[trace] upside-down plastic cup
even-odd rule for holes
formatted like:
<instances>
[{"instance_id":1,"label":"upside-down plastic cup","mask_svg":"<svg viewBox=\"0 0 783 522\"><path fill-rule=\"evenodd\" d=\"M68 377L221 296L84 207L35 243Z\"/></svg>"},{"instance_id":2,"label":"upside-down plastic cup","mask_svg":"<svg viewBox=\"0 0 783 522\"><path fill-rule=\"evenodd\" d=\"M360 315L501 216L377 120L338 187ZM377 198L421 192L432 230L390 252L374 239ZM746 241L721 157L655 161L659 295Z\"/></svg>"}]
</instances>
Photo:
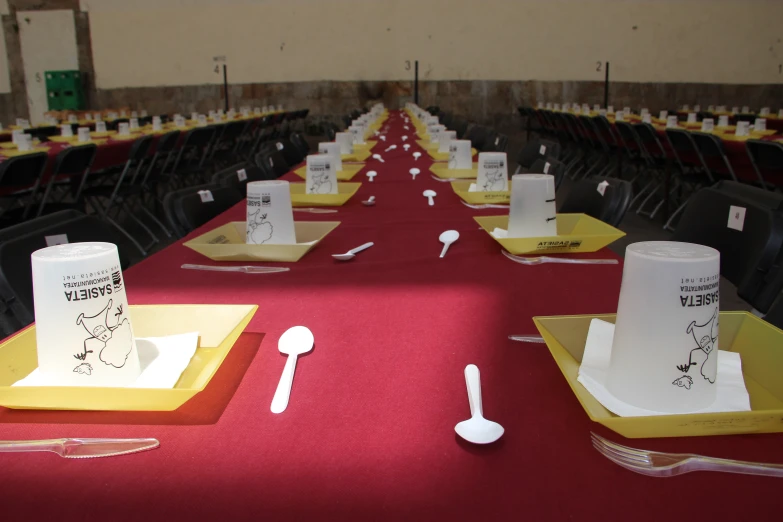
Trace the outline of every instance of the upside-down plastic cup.
<instances>
[{"instance_id":1,"label":"upside-down plastic cup","mask_svg":"<svg viewBox=\"0 0 783 522\"><path fill-rule=\"evenodd\" d=\"M631 244L627 246L606 388L617 398L634 406L664 413L675 413L693 411L710 406L716 398L720 267L720 253L713 248L689 243L652 241Z\"/></svg>"},{"instance_id":2,"label":"upside-down plastic cup","mask_svg":"<svg viewBox=\"0 0 783 522\"><path fill-rule=\"evenodd\" d=\"M132 384L140 375L140 365L132 328L117 248L114 244L93 242L56 245L36 251L31 256L37 349L39 370L49 383L58 385L123 387Z\"/></svg>"}]
</instances>

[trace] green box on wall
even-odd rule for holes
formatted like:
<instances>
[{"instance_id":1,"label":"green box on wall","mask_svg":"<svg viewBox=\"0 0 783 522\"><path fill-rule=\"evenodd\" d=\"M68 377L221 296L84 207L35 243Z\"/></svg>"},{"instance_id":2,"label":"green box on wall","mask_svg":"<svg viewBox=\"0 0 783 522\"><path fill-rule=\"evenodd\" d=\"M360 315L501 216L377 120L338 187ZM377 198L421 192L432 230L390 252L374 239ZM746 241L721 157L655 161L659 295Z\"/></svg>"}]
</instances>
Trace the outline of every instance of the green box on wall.
<instances>
[{"instance_id":1,"label":"green box on wall","mask_svg":"<svg viewBox=\"0 0 783 522\"><path fill-rule=\"evenodd\" d=\"M45 71L45 80L47 93L48 107L49 110L81 110L85 108L85 99L81 73L77 70L69 71Z\"/></svg>"}]
</instances>

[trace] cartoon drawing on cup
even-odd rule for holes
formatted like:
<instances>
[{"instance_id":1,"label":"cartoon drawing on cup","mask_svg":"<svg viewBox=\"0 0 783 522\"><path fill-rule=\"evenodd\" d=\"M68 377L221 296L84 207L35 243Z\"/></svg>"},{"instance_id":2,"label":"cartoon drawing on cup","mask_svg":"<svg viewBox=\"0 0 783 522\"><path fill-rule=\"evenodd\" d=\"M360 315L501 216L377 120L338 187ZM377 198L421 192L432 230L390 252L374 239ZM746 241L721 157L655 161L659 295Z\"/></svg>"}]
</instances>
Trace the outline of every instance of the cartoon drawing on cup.
<instances>
[{"instance_id":1,"label":"cartoon drawing on cup","mask_svg":"<svg viewBox=\"0 0 783 522\"><path fill-rule=\"evenodd\" d=\"M691 350L688 363L682 365L678 365L677 369L684 373L688 373L692 366L700 365L700 372L703 378L714 385L717 366L717 354L715 348L715 344L718 339L718 329L719 325L718 316L718 310L717 307L709 320L703 324L699 325L693 320L686 329L686 333L691 334L698 347ZM684 376L672 382L673 384L688 389L693 382L689 376ZM687 383L682 379L686 379L690 382Z\"/></svg>"},{"instance_id":2,"label":"cartoon drawing on cup","mask_svg":"<svg viewBox=\"0 0 783 522\"><path fill-rule=\"evenodd\" d=\"M323 172L314 173L312 177L313 184L310 189L310 193L321 194L327 194L331 193L332 189L332 184L330 180L328 174L329 166L327 163L326 167L327 171Z\"/></svg>"},{"instance_id":3,"label":"cartoon drawing on cup","mask_svg":"<svg viewBox=\"0 0 783 522\"><path fill-rule=\"evenodd\" d=\"M449 148L449 154L448 169L456 169L457 162L456 153L457 149L456 145L450 145Z\"/></svg>"},{"instance_id":4,"label":"cartoon drawing on cup","mask_svg":"<svg viewBox=\"0 0 783 522\"><path fill-rule=\"evenodd\" d=\"M504 173L501 168L491 171L486 172L486 181L483 187L483 191L502 191L504 187Z\"/></svg>"},{"instance_id":5,"label":"cartoon drawing on cup","mask_svg":"<svg viewBox=\"0 0 783 522\"><path fill-rule=\"evenodd\" d=\"M81 324L90 337L84 340L83 351L73 355L77 360L85 361L90 353L98 353L99 360L105 364L117 368L122 368L133 348L133 339L129 320L123 317L124 312L121 304L116 308L113 315L113 325L110 325L110 313L112 309L113 300L109 300L105 308L93 316L87 316L83 313L79 315L76 321L77 326ZM89 363L83 362L74 368L73 372L87 375L91 375L92 367Z\"/></svg>"},{"instance_id":6,"label":"cartoon drawing on cup","mask_svg":"<svg viewBox=\"0 0 783 522\"><path fill-rule=\"evenodd\" d=\"M273 226L270 222L266 221L267 214L261 214L261 210L257 209L256 211L250 214L247 224L249 231L249 235L256 244L262 244L270 239L273 234Z\"/></svg>"}]
</instances>

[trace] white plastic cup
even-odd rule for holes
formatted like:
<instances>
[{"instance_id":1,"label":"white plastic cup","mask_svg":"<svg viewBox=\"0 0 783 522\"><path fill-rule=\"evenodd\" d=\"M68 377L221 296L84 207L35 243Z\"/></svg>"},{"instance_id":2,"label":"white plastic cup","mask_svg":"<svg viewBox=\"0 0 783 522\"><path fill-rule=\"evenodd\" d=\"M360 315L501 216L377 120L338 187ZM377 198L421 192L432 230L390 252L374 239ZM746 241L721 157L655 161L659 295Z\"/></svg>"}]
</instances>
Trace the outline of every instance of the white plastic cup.
<instances>
[{"instance_id":1,"label":"white plastic cup","mask_svg":"<svg viewBox=\"0 0 783 522\"><path fill-rule=\"evenodd\" d=\"M717 389L715 383L717 374L720 255L717 250L702 245L674 242L644 242L628 245L626 252L610 364L607 379L607 389L617 398L634 406L664 413L686 412L706 408L715 401Z\"/></svg>"},{"instance_id":2,"label":"white plastic cup","mask_svg":"<svg viewBox=\"0 0 783 522\"><path fill-rule=\"evenodd\" d=\"M31 257L39 371L53 384L77 386L102 386L123 387L133 384L140 374L140 367L116 244L106 243L74 243L48 247L34 252Z\"/></svg>"}]
</instances>

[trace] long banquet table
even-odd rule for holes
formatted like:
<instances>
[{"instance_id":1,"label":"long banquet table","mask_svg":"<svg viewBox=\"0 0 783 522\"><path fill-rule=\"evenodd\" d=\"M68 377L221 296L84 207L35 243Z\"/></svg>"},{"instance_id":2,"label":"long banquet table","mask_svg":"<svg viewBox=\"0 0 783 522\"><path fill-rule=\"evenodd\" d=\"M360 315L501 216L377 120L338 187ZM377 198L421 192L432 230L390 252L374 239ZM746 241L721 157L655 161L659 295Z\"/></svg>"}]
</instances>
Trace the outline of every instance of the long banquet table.
<instances>
[{"instance_id":1,"label":"long banquet table","mask_svg":"<svg viewBox=\"0 0 783 522\"><path fill-rule=\"evenodd\" d=\"M401 149L384 153L385 144L398 144L404 131L399 113L391 113L387 141L376 146L386 162L371 161L358 176L364 185L337 214L296 214L298 220L339 220L340 226L286 273L254 275L181 270L182 263L213 263L178 242L125 272L130 304L207 303L256 303L260 308L207 388L175 412L89 412L0 410L0 439L35 439L61 437L157 437L162 445L154 451L104 459L67 460L50 453L0 454L0 492L2 520L570 520L780 520L777 479L701 472L665 480L637 475L610 462L591 447L590 430L635 447L783 463L783 435L730 436L628 441L589 420L544 345L509 342L508 334L535 333L532 316L615 312L621 278L622 265L517 265L501 255L499 245L475 224L472 216L503 211L475 211L461 204L449 185L430 179L426 154L416 161ZM472 362L480 368L485 415L506 427L504 437L490 446L473 446L456 437L453 426L470 416L463 369ZM310 327L316 339L313 352L300 358L287 411L276 416L269 407L286 359L276 350L278 337L294 324ZM239 204L189 236L244 217L244 204ZM459 230L461 237L441 260L438 234L447 229ZM330 256L371 240L376 244L346 264ZM434 207L429 207L422 190L437 190ZM369 208L359 202L375 194L377 205ZM379 172L373 184L363 175L370 168ZM407 171L416 165L423 171L414 181ZM613 256L607 249L593 256Z\"/></svg>"}]
</instances>

